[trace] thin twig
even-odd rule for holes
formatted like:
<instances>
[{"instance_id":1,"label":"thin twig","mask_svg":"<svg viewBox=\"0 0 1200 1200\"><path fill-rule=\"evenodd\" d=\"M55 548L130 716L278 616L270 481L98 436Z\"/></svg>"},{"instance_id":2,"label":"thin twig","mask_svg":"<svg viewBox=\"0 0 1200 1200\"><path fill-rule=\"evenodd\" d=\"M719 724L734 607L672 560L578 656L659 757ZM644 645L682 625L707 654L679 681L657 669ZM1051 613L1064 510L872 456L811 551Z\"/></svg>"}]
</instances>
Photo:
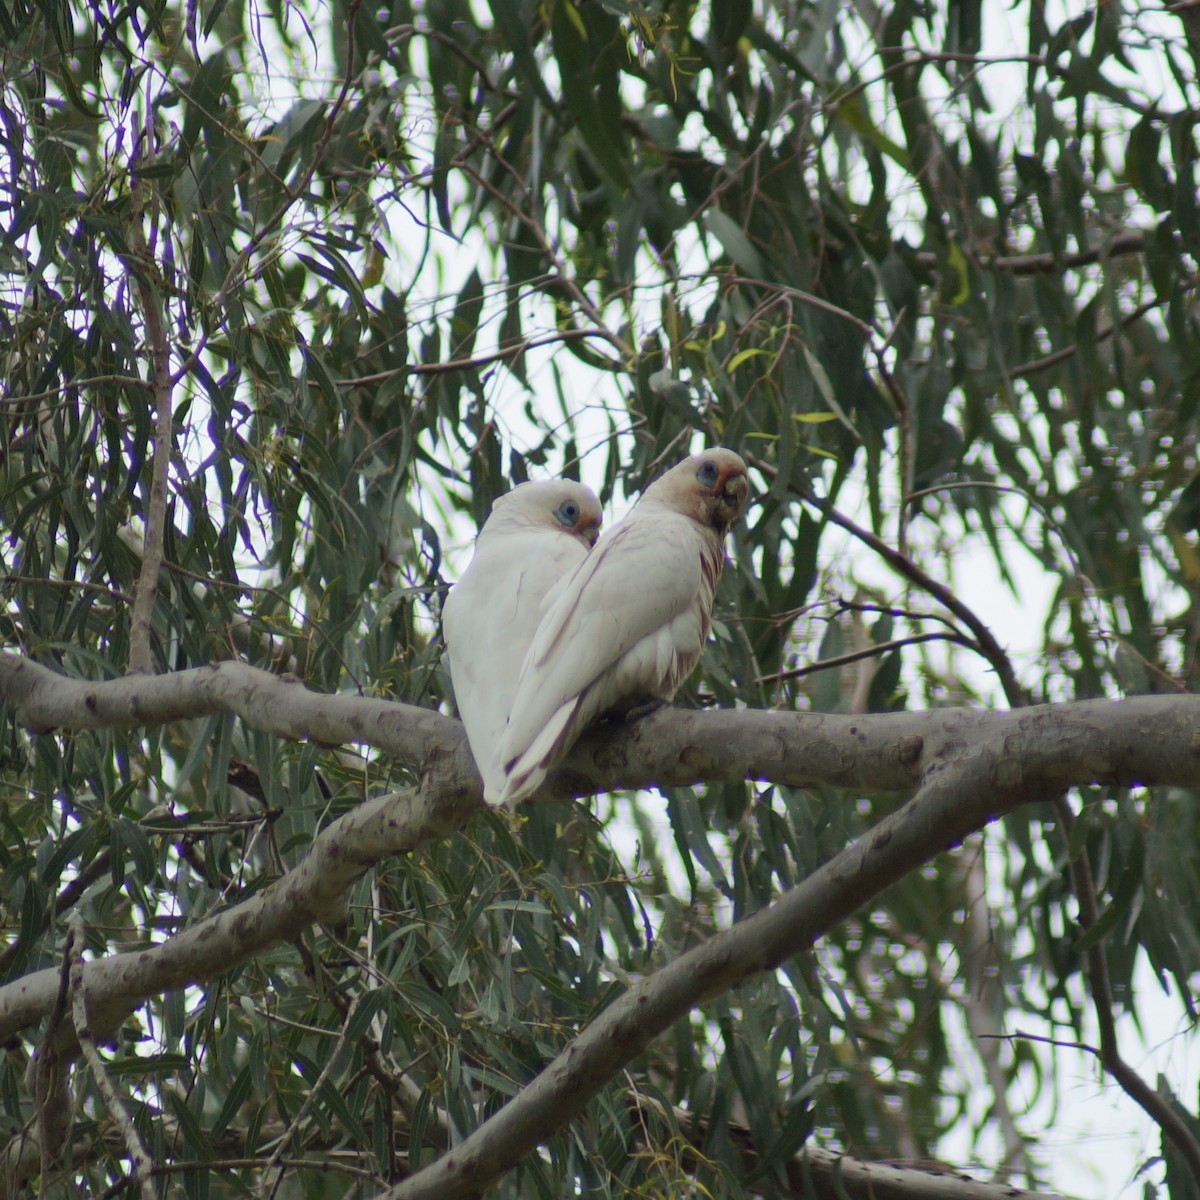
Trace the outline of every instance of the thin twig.
<instances>
[{"instance_id":1,"label":"thin twig","mask_svg":"<svg viewBox=\"0 0 1200 1200\"><path fill-rule=\"evenodd\" d=\"M977 256L973 259L974 265L983 270L999 271L1014 275L1047 274L1080 268L1117 256L1140 253L1146 249L1151 235L1140 230L1123 232L1106 243L1070 253L1034 253L1015 255ZM926 267L936 267L941 256L928 252L918 252L915 256L917 262Z\"/></svg>"},{"instance_id":2,"label":"thin twig","mask_svg":"<svg viewBox=\"0 0 1200 1200\"><path fill-rule=\"evenodd\" d=\"M455 166L472 180L476 186L485 191L515 219L525 226L537 243L539 251L554 267L554 286L562 288L573 303L591 322L598 336L612 345L618 356L617 361L602 361L603 370L616 371L633 359L634 351L618 334L606 328L599 311L567 270L551 244L545 229L527 212L508 197L481 171L468 161L456 159ZM522 190L526 191L523 181L517 176L510 163L495 151L494 146L489 143L486 147L493 152L498 165L512 175Z\"/></svg>"},{"instance_id":3,"label":"thin twig","mask_svg":"<svg viewBox=\"0 0 1200 1200\"><path fill-rule=\"evenodd\" d=\"M53 912L57 917L74 905L91 884L109 871L111 859L109 849L101 851L66 885L56 898ZM0 977L5 976L20 950L23 942L19 939L7 947L0 955ZM50 925L50 915L44 912L36 928L39 937Z\"/></svg>"},{"instance_id":4,"label":"thin twig","mask_svg":"<svg viewBox=\"0 0 1200 1200\"><path fill-rule=\"evenodd\" d=\"M788 490L816 508L835 524L844 529L881 556L893 570L924 590L945 607L974 635L982 655L994 669L1010 706L1016 708L1026 704L1026 696L1006 653L989 629L971 609L961 602L947 586L934 579L908 557L901 554L878 537L841 514L830 504L795 483L788 482ZM747 454L747 460L769 478L777 478L778 470L773 464Z\"/></svg>"},{"instance_id":5,"label":"thin twig","mask_svg":"<svg viewBox=\"0 0 1200 1200\"><path fill-rule=\"evenodd\" d=\"M983 654L981 648L971 639L951 633L929 632L876 644L861 649L811 663L803 667L794 668L758 677L754 681L757 685L796 679L812 673L847 665L913 644L935 641L948 641Z\"/></svg>"},{"instance_id":6,"label":"thin twig","mask_svg":"<svg viewBox=\"0 0 1200 1200\"><path fill-rule=\"evenodd\" d=\"M1145 1082L1120 1054L1113 1011L1114 1004L1103 939L1098 937L1087 949L1085 971L1094 1006L1100 1037L1098 1056L1103 1067L1127 1095L1144 1110L1174 1145L1185 1161L1195 1186L1200 1186L1200 1145L1185 1122L1168 1101ZM1100 917L1094 881L1084 849L1069 861L1070 878L1078 903L1078 924L1083 934L1093 929ZM1054 802L1063 836L1069 848L1076 817L1063 794Z\"/></svg>"},{"instance_id":7,"label":"thin twig","mask_svg":"<svg viewBox=\"0 0 1200 1200\"><path fill-rule=\"evenodd\" d=\"M146 506L142 559L134 594L130 623L128 673L151 673L151 634L159 571L163 563L168 479L173 437L173 383L170 372L170 351L160 309L161 278L147 245L142 227L140 207L136 206L129 230L129 239L135 261L129 267L140 298L150 354L150 379L153 389L156 417L149 494Z\"/></svg>"},{"instance_id":8,"label":"thin twig","mask_svg":"<svg viewBox=\"0 0 1200 1200\"><path fill-rule=\"evenodd\" d=\"M495 351L471 357L424 364L411 364L363 376L339 378L335 380L338 386L352 387L384 383L397 376L438 376L456 371L478 369L499 362L507 362L518 358L533 349L579 340L598 339L612 342L611 331L599 328L561 329L554 334L499 346Z\"/></svg>"},{"instance_id":9,"label":"thin twig","mask_svg":"<svg viewBox=\"0 0 1200 1200\"><path fill-rule=\"evenodd\" d=\"M78 1043L110 1115L122 1136L143 1200L157 1200L152 1178L153 1162L143 1143L110 1078L95 1043L88 1014L86 986L84 980L84 964L82 956L84 933L82 918L75 914L70 918L66 952L69 963L69 988L73 1021Z\"/></svg>"},{"instance_id":10,"label":"thin twig","mask_svg":"<svg viewBox=\"0 0 1200 1200\"><path fill-rule=\"evenodd\" d=\"M140 377L120 374L111 374L80 379L69 379L52 388L33 393L19 393L0 397L0 406L23 406L35 401L58 398L68 391L82 390L90 387L115 386L136 390L153 391L153 383Z\"/></svg>"},{"instance_id":11,"label":"thin twig","mask_svg":"<svg viewBox=\"0 0 1200 1200\"><path fill-rule=\"evenodd\" d=\"M288 1126L278 1139L276 1149L264 1167L258 1193L272 1198L276 1196L285 1176L281 1166L286 1148L315 1102L326 1081L341 1062L348 1035L348 1025L363 1000L361 994L354 999L346 1014L337 1043L328 1053L328 1058L320 1074L308 1090L307 1094ZM272 1183L271 1176L274 1172L275 1177Z\"/></svg>"},{"instance_id":12,"label":"thin twig","mask_svg":"<svg viewBox=\"0 0 1200 1200\"><path fill-rule=\"evenodd\" d=\"M100 595L120 604L132 604L133 597L126 593L87 581L13 575L1 575L0 586L27 586L56 588L93 593Z\"/></svg>"},{"instance_id":13,"label":"thin twig","mask_svg":"<svg viewBox=\"0 0 1200 1200\"><path fill-rule=\"evenodd\" d=\"M786 295L803 304L843 319L853 326L866 341L870 342L876 337L876 332L872 326L845 309L812 293L808 292L773 281L749 278L737 275L725 276L726 282L737 285L749 286Z\"/></svg>"},{"instance_id":14,"label":"thin twig","mask_svg":"<svg viewBox=\"0 0 1200 1200\"><path fill-rule=\"evenodd\" d=\"M1080 349L1077 343L1060 349L1040 358L1018 366L1007 375L1010 380L1025 378L1058 365L1076 355ZM1095 337L1096 344L1113 337L1116 332L1124 329L1154 309L1162 307L1168 302L1165 298L1142 303L1116 325L1110 325L1097 331Z\"/></svg>"},{"instance_id":15,"label":"thin twig","mask_svg":"<svg viewBox=\"0 0 1200 1200\"><path fill-rule=\"evenodd\" d=\"M237 1170L260 1171L263 1167L262 1159L254 1157L240 1157L203 1160L182 1160L154 1165L152 1172L156 1177L192 1172L197 1172L210 1179L220 1172ZM280 1164L291 1170L306 1170L326 1175L333 1174L347 1175L362 1182L379 1186L382 1182L378 1173L347 1162L340 1162L336 1156L339 1152L349 1155L350 1151L335 1151L319 1159L283 1158ZM131 1178L126 1175L97 1196L97 1200L115 1200L127 1190Z\"/></svg>"},{"instance_id":16,"label":"thin twig","mask_svg":"<svg viewBox=\"0 0 1200 1200\"><path fill-rule=\"evenodd\" d=\"M876 613L915 622L924 621L936 621L946 626L959 638L965 638L950 618L940 613L913 609L867 601L849 600L839 597L835 602L839 611L866 613Z\"/></svg>"}]
</instances>

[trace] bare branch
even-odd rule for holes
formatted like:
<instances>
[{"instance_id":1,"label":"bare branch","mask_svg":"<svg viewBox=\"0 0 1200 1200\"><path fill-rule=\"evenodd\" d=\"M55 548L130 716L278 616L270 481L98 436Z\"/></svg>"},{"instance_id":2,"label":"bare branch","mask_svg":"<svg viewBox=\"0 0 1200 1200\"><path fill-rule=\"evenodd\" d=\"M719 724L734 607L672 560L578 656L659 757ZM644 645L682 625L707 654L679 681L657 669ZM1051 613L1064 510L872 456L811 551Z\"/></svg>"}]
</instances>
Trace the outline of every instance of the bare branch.
<instances>
[{"instance_id":1,"label":"bare branch","mask_svg":"<svg viewBox=\"0 0 1200 1200\"><path fill-rule=\"evenodd\" d=\"M929 632L871 645L867 647L810 663L802 667L792 668L755 678L756 685L797 679L809 674L851 664L857 661L882 655L909 645L935 641L948 641L979 652L979 647L973 640L953 633Z\"/></svg>"},{"instance_id":2,"label":"bare branch","mask_svg":"<svg viewBox=\"0 0 1200 1200\"><path fill-rule=\"evenodd\" d=\"M837 317L849 323L866 342L872 343L877 333L873 327L844 308L811 293L773 281L731 275L724 278L729 284L753 287L781 295L785 295L805 305Z\"/></svg>"},{"instance_id":3,"label":"bare branch","mask_svg":"<svg viewBox=\"0 0 1200 1200\"><path fill-rule=\"evenodd\" d=\"M59 916L75 905L88 888L111 869L111 855L109 849L101 851L73 878L63 888L56 898L54 905L54 915ZM0 953L0 977L6 976L21 947L21 941L15 941ZM50 924L50 914L45 912L39 921L38 932L43 932Z\"/></svg>"},{"instance_id":4,"label":"bare branch","mask_svg":"<svg viewBox=\"0 0 1200 1200\"><path fill-rule=\"evenodd\" d=\"M314 923L334 923L344 918L349 889L375 862L455 831L479 808L480 785L472 770L458 774L471 782L467 788L456 785L452 760L429 771L430 788L381 797L362 805L324 828L301 863L265 890L234 907L214 913L168 941L84 964L83 981L89 993L89 1013L96 1038L110 1034L148 996L217 977L267 947L291 940ZM0 1041L42 1018L53 1006L60 972L46 968L0 988Z\"/></svg>"},{"instance_id":5,"label":"bare branch","mask_svg":"<svg viewBox=\"0 0 1200 1200\"><path fill-rule=\"evenodd\" d=\"M85 936L82 919L76 913L71 920L66 946L66 957L69 964L69 986L74 1033L110 1116L120 1133L133 1168L133 1173L143 1200L155 1200L156 1195L151 1176L152 1160L108 1074L95 1042L88 1013L88 1000L82 953Z\"/></svg>"},{"instance_id":6,"label":"bare branch","mask_svg":"<svg viewBox=\"0 0 1200 1200\"><path fill-rule=\"evenodd\" d=\"M1114 1002L1103 940L1095 940L1086 950L1086 975L1094 1006L1100 1037L1099 1058L1102 1065L1127 1095L1145 1111L1177 1149L1185 1161L1195 1185L1200 1186L1200 1146L1187 1124L1167 1099L1151 1088L1121 1056L1113 1012ZM1085 934L1095 926L1100 917L1094 882L1085 849L1069 861L1071 880L1079 905L1079 926ZM1075 818L1066 797L1059 797L1055 803L1064 839L1069 847Z\"/></svg>"},{"instance_id":7,"label":"bare branch","mask_svg":"<svg viewBox=\"0 0 1200 1200\"><path fill-rule=\"evenodd\" d=\"M173 440L173 384L170 371L170 350L160 308L163 290L161 276L146 242L141 225L142 211L135 209L129 231L129 238L134 257L130 271L140 297L150 358L150 380L153 390L156 418L151 465L151 482L146 503L142 561L136 585L130 621L129 674L149 673L152 667L151 630L160 569L163 563L169 469Z\"/></svg>"},{"instance_id":8,"label":"bare branch","mask_svg":"<svg viewBox=\"0 0 1200 1200\"><path fill-rule=\"evenodd\" d=\"M1051 368L1075 356L1079 350L1078 344L1072 344L1050 353L1040 358L1018 365L1007 376L1013 380L1030 376ZM1168 302L1167 297L1141 303L1116 325L1108 324L1095 332L1095 340L1097 344L1113 337L1115 333L1135 323L1152 310L1165 306Z\"/></svg>"},{"instance_id":9,"label":"bare branch","mask_svg":"<svg viewBox=\"0 0 1200 1200\"><path fill-rule=\"evenodd\" d=\"M1006 712L947 709L866 716L739 709L698 711L666 707L629 723L600 723L590 730L532 800L541 803L619 789L762 780L790 786L823 785L899 791L918 787L928 771L976 746L982 754L999 747L1004 775L1019 773L1031 786L1093 783L1192 786L1200 754L1200 695L1170 695L1037 706ZM0 695L25 726L44 733L56 728L129 728L151 726L222 712L237 714L252 728L286 738L326 744L363 743L421 766L444 768L451 787L477 798L483 789L459 722L432 710L360 696L318 694L300 684L233 661L163 676L126 678L102 682L71 680L20 656L0 650Z\"/></svg>"},{"instance_id":10,"label":"bare branch","mask_svg":"<svg viewBox=\"0 0 1200 1200\"><path fill-rule=\"evenodd\" d=\"M552 334L524 339L517 342L502 343L493 351L468 358L453 358L436 362L407 364L400 367L357 377L340 378L335 381L339 386L352 387L381 384L399 376L437 376L464 370L477 370L497 362L508 363L518 359L530 350L575 341L594 339L613 341L611 332L603 328L575 328L565 327Z\"/></svg>"},{"instance_id":11,"label":"bare branch","mask_svg":"<svg viewBox=\"0 0 1200 1200\"><path fill-rule=\"evenodd\" d=\"M1200 754L1200 696L1151 696L1119 702L1095 701L1002 712L958 710L862 716L727 710L705 712L665 709L625 725L594 728L538 796L538 802L614 788L752 779L890 789L921 788L916 798L770 907L729 929L638 985L603 1013L518 1100L394 1195L466 1195L504 1171L577 1112L606 1080L691 1006L795 955L889 884L1004 812L1088 781L1149 784L1190 783ZM125 678L104 683L69 681L16 655L0 654L0 692L25 720L89 727L159 723L213 711L236 711L251 725L285 736L364 741L423 762L425 775L418 791L372 800L323 829L306 858L272 887L162 943L84 965L83 978L97 1035L112 1030L149 995L215 977L269 946L296 937L308 924L340 920L350 886L378 860L452 833L480 808L480 782L458 723L436 713L362 697L324 697L236 662L170 676ZM49 968L0 988L0 1039L9 1037L52 1012L62 972Z\"/></svg>"},{"instance_id":12,"label":"bare branch","mask_svg":"<svg viewBox=\"0 0 1200 1200\"><path fill-rule=\"evenodd\" d=\"M641 981L598 1015L520 1094L447 1153L386 1194L386 1200L453 1200L476 1196L582 1110L611 1077L693 1007L810 948L820 936L886 888L1003 812L1048 796L1036 783L1008 770L1004 749L984 742L940 765L913 799L772 904L709 939Z\"/></svg>"},{"instance_id":13,"label":"bare branch","mask_svg":"<svg viewBox=\"0 0 1200 1200\"><path fill-rule=\"evenodd\" d=\"M952 590L929 575L911 559L894 549L873 533L861 527L840 513L829 503L794 485L789 485L789 489L816 508L835 524L844 529L880 555L892 569L927 592L948 609L974 635L981 653L994 668L1009 704L1015 708L1026 703L1027 697L1017 678L1010 659L990 630L970 608L961 602ZM747 460L773 480L778 473L774 465L749 455Z\"/></svg>"},{"instance_id":14,"label":"bare branch","mask_svg":"<svg viewBox=\"0 0 1200 1200\"><path fill-rule=\"evenodd\" d=\"M1031 1193L1004 1183L979 1181L953 1170L886 1162L874 1162L808 1145L784 1166L790 1191L781 1194L801 1200L1063 1200L1051 1193ZM707 1122L688 1110L677 1107L669 1109L644 1094L629 1091L630 1108L645 1109L677 1126L690 1143L698 1148L704 1147ZM744 1166L746 1179L760 1175L760 1160L750 1128L730 1122L727 1132Z\"/></svg>"},{"instance_id":15,"label":"bare branch","mask_svg":"<svg viewBox=\"0 0 1200 1200\"><path fill-rule=\"evenodd\" d=\"M164 676L126 678L102 682L69 679L16 654L0 650L0 695L17 711L20 723L40 734L56 728L100 728L123 729L154 726L222 712L238 715L254 728L293 740L310 740L330 745L363 742L416 762L437 751L452 751L463 742L459 723L430 710L353 695L330 696L312 692L297 679L277 676L234 660Z\"/></svg>"},{"instance_id":16,"label":"bare branch","mask_svg":"<svg viewBox=\"0 0 1200 1200\"><path fill-rule=\"evenodd\" d=\"M276 1147L270 1158L261 1169L261 1175L257 1191L258 1195L272 1198L276 1196L282 1183L287 1168L284 1164L285 1152L300 1129L305 1118L321 1094L323 1087L341 1061L348 1038L348 1024L362 1000L358 995L349 1007L335 1046L331 1049L318 1078L307 1091L305 1097L293 1116L287 1128L277 1141Z\"/></svg>"}]
</instances>

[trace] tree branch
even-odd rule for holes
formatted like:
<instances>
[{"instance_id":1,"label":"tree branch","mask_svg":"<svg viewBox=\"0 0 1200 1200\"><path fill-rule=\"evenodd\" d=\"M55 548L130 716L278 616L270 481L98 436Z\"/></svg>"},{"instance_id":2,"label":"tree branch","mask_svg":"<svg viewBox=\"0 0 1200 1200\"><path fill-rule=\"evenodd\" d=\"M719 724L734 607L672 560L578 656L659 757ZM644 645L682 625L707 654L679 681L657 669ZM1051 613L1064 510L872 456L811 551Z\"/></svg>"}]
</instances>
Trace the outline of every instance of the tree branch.
<instances>
[{"instance_id":1,"label":"tree branch","mask_svg":"<svg viewBox=\"0 0 1200 1200\"><path fill-rule=\"evenodd\" d=\"M160 309L162 281L141 227L142 212L136 208L130 228L129 240L136 259L130 270L140 298L151 362L150 372L156 415L149 491L146 504L142 560L135 589L130 621L129 674L148 673L152 670L151 630L159 573L163 560L169 471L173 439L173 383L170 370L170 350Z\"/></svg>"},{"instance_id":2,"label":"tree branch","mask_svg":"<svg viewBox=\"0 0 1200 1200\"><path fill-rule=\"evenodd\" d=\"M73 1115L73 1099L69 1086L69 1058L60 1054L56 1048L60 1030L66 1020L69 1006L69 977L73 939L69 933L58 977L55 994L42 1039L31 1058L26 1073L26 1082L32 1097L34 1114L32 1121L14 1135L0 1156L0 1200L25 1194L25 1186L35 1175L48 1180L70 1133Z\"/></svg>"},{"instance_id":3,"label":"tree branch","mask_svg":"<svg viewBox=\"0 0 1200 1200\"><path fill-rule=\"evenodd\" d=\"M477 1196L586 1106L614 1075L693 1007L812 947L819 937L892 884L1000 814L1047 796L1039 782L1009 768L1030 761L986 740L930 768L927 782L913 799L772 904L719 933L636 984L603 1011L515 1098L447 1153L384 1195L386 1200L455 1200ZM1054 770L1054 751L1047 745L1041 759L1046 772Z\"/></svg>"},{"instance_id":4,"label":"tree branch","mask_svg":"<svg viewBox=\"0 0 1200 1200\"><path fill-rule=\"evenodd\" d=\"M1074 343L1034 360L1019 365L1008 372L1008 379L1013 380L1030 376L1051 368L1075 356L1079 350L1078 344ZM1168 302L1167 297L1142 303L1121 319L1119 323L1106 325L1095 332L1094 341L1098 344L1112 337L1118 332L1135 323L1152 310L1165 306Z\"/></svg>"},{"instance_id":5,"label":"tree branch","mask_svg":"<svg viewBox=\"0 0 1200 1200\"><path fill-rule=\"evenodd\" d=\"M1018 276L1053 273L1076 269L1118 256L1144 252L1153 235L1139 230L1127 230L1112 237L1109 241L1074 252L1058 254L1048 252L1013 255L976 255L973 260L978 269L999 271ZM928 252L918 252L914 257L924 267L935 267L939 265L939 255Z\"/></svg>"},{"instance_id":6,"label":"tree branch","mask_svg":"<svg viewBox=\"0 0 1200 1200\"><path fill-rule=\"evenodd\" d=\"M251 727L292 740L310 740L330 745L362 742L417 763L435 751L453 751L463 739L459 723L438 713L385 700L352 695L324 695L311 691L294 677L281 677L234 660L162 676L125 678L101 682L67 678L22 656L0 650L0 696L16 710L20 724L40 734L59 728L126 729L148 727L224 712L242 717Z\"/></svg>"},{"instance_id":7,"label":"tree branch","mask_svg":"<svg viewBox=\"0 0 1200 1200\"><path fill-rule=\"evenodd\" d=\"M1051 1193L1031 1193L1003 1183L979 1181L953 1170L885 1162L874 1162L809 1145L784 1164L789 1190L783 1194L801 1200L1065 1200ZM703 1152L707 1122L688 1110L674 1106L669 1110L646 1095L630 1090L629 1106L673 1124L692 1146ZM746 1179L760 1177L761 1163L750 1128L729 1121L727 1131L743 1165Z\"/></svg>"},{"instance_id":8,"label":"tree branch","mask_svg":"<svg viewBox=\"0 0 1200 1200\"><path fill-rule=\"evenodd\" d=\"M924 590L950 611L974 636L980 652L995 670L1008 703L1015 708L1024 704L1027 698L1006 653L989 629L970 608L963 604L948 587L930 576L908 557L894 549L872 532L861 527L840 513L831 504L790 483L787 488L816 508L831 521L847 531L881 556L893 570ZM779 473L775 466L756 457L747 456L749 462L772 480Z\"/></svg>"},{"instance_id":9,"label":"tree branch","mask_svg":"<svg viewBox=\"0 0 1200 1200\"><path fill-rule=\"evenodd\" d=\"M1200 759L1200 695L1165 695L1035 706L1011 711L946 709L861 716L743 709L688 710L665 707L635 721L596 724L532 799L536 804L620 789L759 780L790 786L823 785L878 790L904 790L918 787L928 772L966 755L973 742L983 751L1005 743L1005 770L1034 783L1066 787L1090 782L1192 786ZM428 770L432 764L446 770L447 784L475 798L482 790L460 722L434 711L383 699L315 693L294 681L233 661L156 677L128 677L102 682L70 679L19 655L0 650L0 697L14 709L18 722L33 730L147 727L224 712L240 716L251 728L293 740L309 740L327 745L365 743Z\"/></svg>"},{"instance_id":10,"label":"tree branch","mask_svg":"<svg viewBox=\"0 0 1200 1200\"><path fill-rule=\"evenodd\" d=\"M710 941L703 953L775 930L761 943L766 959L795 953L885 884L1004 811L1076 783L1188 784L1194 779L1200 752L1200 696L1157 696L993 712L957 709L863 717L745 710L691 711L664 709L632 723L601 725L588 734L536 797L539 802L615 789L761 779L793 786L817 784L891 791L922 786L923 802L910 804L803 884L781 912L802 908L796 928L814 930L808 942L779 934L778 917L752 918L731 930L732 942ZM480 808L482 787L459 722L426 710L362 697L322 696L237 662L158 677L128 677L103 683L68 680L19 656L0 653L0 693L26 724L88 728L159 724L219 711L239 713L250 726L275 734L330 743L359 740L423 765L423 780L416 792L371 800L324 828L301 863L266 890L162 943L84 965L92 1022L99 1038L117 1027L147 996L215 977L271 945L294 938L312 923L340 920L350 886L376 862L455 832ZM0 987L0 1042L45 1017L53 1008L62 972L47 968ZM719 991L754 970L742 947L739 967L705 961L694 976ZM683 978L669 1003L690 1005L711 991L693 991Z\"/></svg>"},{"instance_id":11,"label":"tree branch","mask_svg":"<svg viewBox=\"0 0 1200 1200\"><path fill-rule=\"evenodd\" d=\"M1096 940L1086 950L1086 975L1095 1010L1100 1037L1098 1057L1102 1065L1129 1097L1143 1109L1174 1145L1185 1161L1195 1186L1200 1187L1200 1146L1187 1124L1167 1099L1151 1088L1121 1056L1113 1013L1114 1002L1103 940ZM1085 934L1095 926L1100 916L1092 872L1084 849L1069 861L1070 879L1078 901L1080 930ZM1062 832L1069 849L1075 817L1066 799L1059 796L1056 807Z\"/></svg>"},{"instance_id":12,"label":"tree branch","mask_svg":"<svg viewBox=\"0 0 1200 1200\"><path fill-rule=\"evenodd\" d=\"M66 946L66 956L69 963L69 985L74 1034L111 1118L120 1133L133 1170L133 1176L143 1200L155 1200L156 1195L151 1176L153 1162L109 1076L94 1039L88 1009L88 994L84 976L83 945L85 938L83 920L75 913L71 919Z\"/></svg>"},{"instance_id":13,"label":"tree branch","mask_svg":"<svg viewBox=\"0 0 1200 1200\"><path fill-rule=\"evenodd\" d=\"M111 855L109 849L101 851L63 887L54 902L53 915L58 917L74 906L92 884L111 870ZM15 941L0 953L0 977L6 976L21 947L21 941ZM50 912L44 912L38 920L37 933L42 933L49 927L52 918Z\"/></svg>"},{"instance_id":14,"label":"tree branch","mask_svg":"<svg viewBox=\"0 0 1200 1200\"><path fill-rule=\"evenodd\" d=\"M98 1041L110 1035L146 997L220 976L239 963L273 945L293 939L314 923L335 923L343 918L350 888L375 862L454 832L479 808L481 789L472 764L469 772L452 758L430 767L425 788L371 800L325 827L302 862L268 888L233 907L211 915L163 943L85 963L83 970L92 1028ZM55 1002L60 971L47 968L0 987L0 1042L47 1015ZM470 782L465 788L456 782L463 777Z\"/></svg>"}]
</instances>

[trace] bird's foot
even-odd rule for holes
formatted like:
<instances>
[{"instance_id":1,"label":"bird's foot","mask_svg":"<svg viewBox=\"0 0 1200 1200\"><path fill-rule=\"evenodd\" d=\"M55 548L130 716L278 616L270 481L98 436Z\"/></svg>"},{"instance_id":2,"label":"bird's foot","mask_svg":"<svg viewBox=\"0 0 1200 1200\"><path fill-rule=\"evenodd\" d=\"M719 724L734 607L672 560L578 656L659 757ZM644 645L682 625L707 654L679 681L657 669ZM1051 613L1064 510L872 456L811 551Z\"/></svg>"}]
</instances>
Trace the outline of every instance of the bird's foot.
<instances>
[{"instance_id":1,"label":"bird's foot","mask_svg":"<svg viewBox=\"0 0 1200 1200\"><path fill-rule=\"evenodd\" d=\"M619 719L626 723L632 723L640 720L666 705L667 701L656 697L645 697L636 701L621 714Z\"/></svg>"}]
</instances>

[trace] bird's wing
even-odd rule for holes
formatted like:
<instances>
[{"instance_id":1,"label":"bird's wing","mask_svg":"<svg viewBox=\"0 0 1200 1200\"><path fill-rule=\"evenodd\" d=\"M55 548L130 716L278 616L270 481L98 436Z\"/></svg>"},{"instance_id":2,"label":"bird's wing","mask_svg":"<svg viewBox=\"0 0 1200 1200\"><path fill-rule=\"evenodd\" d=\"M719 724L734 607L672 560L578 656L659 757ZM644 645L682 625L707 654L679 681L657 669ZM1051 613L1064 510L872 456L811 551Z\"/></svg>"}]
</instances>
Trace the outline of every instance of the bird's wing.
<instances>
[{"instance_id":1,"label":"bird's wing","mask_svg":"<svg viewBox=\"0 0 1200 1200\"><path fill-rule=\"evenodd\" d=\"M558 588L526 654L501 751L501 761L507 765L522 755L553 721L566 722L571 714L558 711L582 693L636 643L667 624L693 604L703 585L705 532L691 520L669 511L654 508L633 514L612 531Z\"/></svg>"},{"instance_id":2,"label":"bird's wing","mask_svg":"<svg viewBox=\"0 0 1200 1200\"><path fill-rule=\"evenodd\" d=\"M522 662L542 616L545 599L555 584L586 556L586 548L577 540L551 529L528 529L481 536L473 560L460 581L451 589L443 610L443 626L457 705L489 797L498 794L503 782L497 751L516 692Z\"/></svg>"}]
</instances>

